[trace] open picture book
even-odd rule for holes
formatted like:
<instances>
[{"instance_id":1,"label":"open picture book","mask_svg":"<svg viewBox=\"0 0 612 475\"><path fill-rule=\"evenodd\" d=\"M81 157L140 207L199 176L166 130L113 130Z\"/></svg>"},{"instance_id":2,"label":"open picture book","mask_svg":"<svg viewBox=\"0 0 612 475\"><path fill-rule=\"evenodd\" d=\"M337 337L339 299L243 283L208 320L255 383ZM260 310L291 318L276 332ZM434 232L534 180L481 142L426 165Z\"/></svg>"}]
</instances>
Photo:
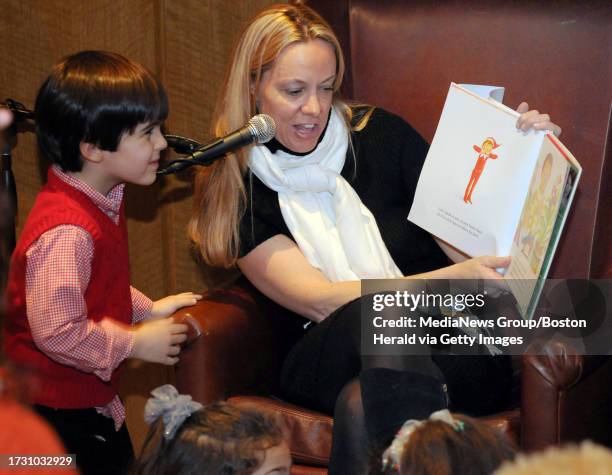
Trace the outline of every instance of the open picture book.
<instances>
[{"instance_id":1,"label":"open picture book","mask_svg":"<svg viewBox=\"0 0 612 475\"><path fill-rule=\"evenodd\" d=\"M407 219L471 257L485 255L512 256L512 261L505 274L510 289L516 298L519 311L526 318L532 317L582 171L578 162L569 151L552 133L532 130L524 132L515 128L519 113L501 104L504 89L485 86L462 86L451 83L439 123L420 176L413 204Z\"/></svg>"}]
</instances>

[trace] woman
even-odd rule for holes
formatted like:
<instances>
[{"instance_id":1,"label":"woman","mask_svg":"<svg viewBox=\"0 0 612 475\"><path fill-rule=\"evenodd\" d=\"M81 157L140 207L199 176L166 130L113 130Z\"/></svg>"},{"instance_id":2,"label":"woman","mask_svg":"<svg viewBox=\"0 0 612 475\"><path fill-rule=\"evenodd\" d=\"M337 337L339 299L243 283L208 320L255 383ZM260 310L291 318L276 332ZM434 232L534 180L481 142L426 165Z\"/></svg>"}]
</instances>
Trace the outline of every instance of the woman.
<instances>
[{"instance_id":1,"label":"woman","mask_svg":"<svg viewBox=\"0 0 612 475\"><path fill-rule=\"evenodd\" d=\"M384 447L407 418L422 419L451 403L453 409L477 414L498 409L509 391L510 365L506 358L410 357L403 356L371 357L360 355L360 282L362 278L423 278L500 279L495 269L509 265L509 258L481 257L445 267L449 261L432 237L406 220L428 145L403 119L371 106L349 107L337 95L345 68L338 40L330 28L316 13L303 5L274 5L263 10L249 23L236 48L216 115L215 132L219 137L239 127L258 111L273 116L277 126L276 138L269 143L240 151L199 174L196 181L196 204L189 231L208 265L228 267L236 265L263 294L290 310L316 322L293 349L285 362L281 386L288 399L334 414L335 421L330 473L364 473L368 447ZM519 128L557 128L547 117L520 104ZM454 258L461 257L447 246L443 246Z\"/></svg>"}]
</instances>

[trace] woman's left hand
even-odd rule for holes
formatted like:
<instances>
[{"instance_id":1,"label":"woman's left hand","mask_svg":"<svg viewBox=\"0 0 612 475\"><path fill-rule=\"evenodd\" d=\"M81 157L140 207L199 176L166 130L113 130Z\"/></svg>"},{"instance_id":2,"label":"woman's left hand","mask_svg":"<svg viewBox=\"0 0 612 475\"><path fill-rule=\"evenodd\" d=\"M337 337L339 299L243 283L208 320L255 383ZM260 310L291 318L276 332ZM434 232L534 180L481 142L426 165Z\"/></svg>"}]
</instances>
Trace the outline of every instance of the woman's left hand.
<instances>
[{"instance_id":1,"label":"woman's left hand","mask_svg":"<svg viewBox=\"0 0 612 475\"><path fill-rule=\"evenodd\" d=\"M527 131L532 128L536 130L548 130L558 137L561 133L561 128L551 121L550 117L547 113L542 114L537 110L529 110L529 106L527 102L523 102L518 106L517 110L521 115L517 121L516 126L519 130Z\"/></svg>"}]
</instances>

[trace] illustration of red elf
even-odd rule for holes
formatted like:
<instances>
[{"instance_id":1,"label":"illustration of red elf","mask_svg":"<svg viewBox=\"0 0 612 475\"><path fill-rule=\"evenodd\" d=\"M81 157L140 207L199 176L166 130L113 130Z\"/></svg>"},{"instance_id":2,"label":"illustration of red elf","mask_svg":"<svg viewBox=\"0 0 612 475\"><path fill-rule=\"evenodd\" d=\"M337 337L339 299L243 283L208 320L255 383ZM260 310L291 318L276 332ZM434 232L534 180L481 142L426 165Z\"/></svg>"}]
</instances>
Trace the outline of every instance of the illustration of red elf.
<instances>
[{"instance_id":1,"label":"illustration of red elf","mask_svg":"<svg viewBox=\"0 0 612 475\"><path fill-rule=\"evenodd\" d=\"M474 150L479 154L474 168L472 172L467 186L465 190L463 202L472 204L471 200L473 191L484 169L487 159L497 159L498 155L490 153L494 149L502 145L498 144L493 137L487 137L482 143L482 148L475 145L473 145Z\"/></svg>"}]
</instances>

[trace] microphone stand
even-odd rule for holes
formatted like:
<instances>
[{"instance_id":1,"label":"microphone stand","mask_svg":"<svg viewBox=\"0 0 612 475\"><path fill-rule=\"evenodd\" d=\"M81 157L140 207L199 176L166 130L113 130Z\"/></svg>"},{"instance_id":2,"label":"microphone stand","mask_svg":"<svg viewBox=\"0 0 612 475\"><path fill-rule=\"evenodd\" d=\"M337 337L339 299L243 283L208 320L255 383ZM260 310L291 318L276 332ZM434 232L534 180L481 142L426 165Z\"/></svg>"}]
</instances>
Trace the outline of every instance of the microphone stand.
<instances>
[{"instance_id":1,"label":"microphone stand","mask_svg":"<svg viewBox=\"0 0 612 475\"><path fill-rule=\"evenodd\" d=\"M16 218L18 209L17 204L17 197L16 186L14 176L12 169L12 150L16 145L16 136L19 131L17 125L25 120L34 120L34 113L26 108L20 103L11 99L7 99L4 105L12 112L14 117L13 122L3 133L0 155L0 194L6 195L8 211L6 223L2 225L7 227L4 236L4 250L10 255L14 249L16 241L15 234Z\"/></svg>"},{"instance_id":2,"label":"microphone stand","mask_svg":"<svg viewBox=\"0 0 612 475\"><path fill-rule=\"evenodd\" d=\"M164 135L168 142L168 146L177 152L185 155L164 163L163 168L157 171L157 176L166 175L177 171L171 170L171 166L177 163L185 163L186 167L195 165L208 166L223 156L219 156L210 158L197 158L192 155L196 152L205 152L218 146L224 143L222 138L205 145L200 144L192 139L176 135Z\"/></svg>"},{"instance_id":3,"label":"microphone stand","mask_svg":"<svg viewBox=\"0 0 612 475\"><path fill-rule=\"evenodd\" d=\"M178 135L174 134L165 134L164 136L167 142L169 147L179 154L191 154L203 145L193 139Z\"/></svg>"},{"instance_id":4,"label":"microphone stand","mask_svg":"<svg viewBox=\"0 0 612 475\"><path fill-rule=\"evenodd\" d=\"M259 114L249 119L244 126L223 137L205 145L200 145L191 139L178 136L170 136L169 145L177 150L176 144L185 146L179 150L190 155L170 161L157 171L158 176L177 172L194 165L208 166L227 155L232 150L252 144L266 143L274 137L276 128L273 118L265 114Z\"/></svg>"}]
</instances>

